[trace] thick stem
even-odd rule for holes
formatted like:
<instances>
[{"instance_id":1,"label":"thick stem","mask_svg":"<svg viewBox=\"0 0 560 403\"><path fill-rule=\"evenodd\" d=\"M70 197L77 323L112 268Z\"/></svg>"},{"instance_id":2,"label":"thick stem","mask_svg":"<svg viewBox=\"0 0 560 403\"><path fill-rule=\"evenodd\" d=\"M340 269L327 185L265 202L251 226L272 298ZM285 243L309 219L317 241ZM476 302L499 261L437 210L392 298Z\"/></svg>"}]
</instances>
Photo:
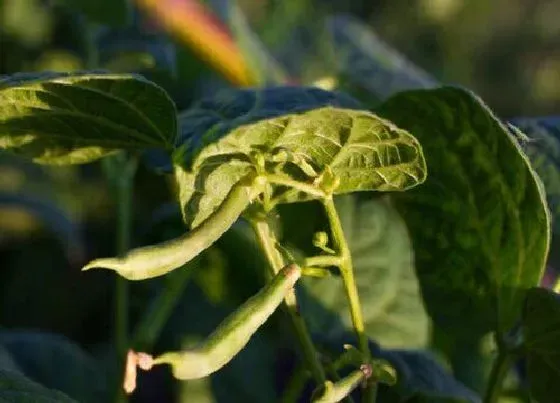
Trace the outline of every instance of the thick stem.
<instances>
[{"instance_id":1,"label":"thick stem","mask_svg":"<svg viewBox=\"0 0 560 403\"><path fill-rule=\"evenodd\" d=\"M514 356L507 349L502 346L499 346L498 351L498 355L494 361L487 386L486 393L483 402L486 403L496 403L500 396L503 382L510 369Z\"/></svg>"},{"instance_id":2,"label":"thick stem","mask_svg":"<svg viewBox=\"0 0 560 403\"><path fill-rule=\"evenodd\" d=\"M351 254L343 230L342 225L333 200L332 196L322 200L329 222L332 234L332 240L334 248L338 251L341 258L340 266L339 266L345 289L349 305L351 317L354 329L358 338L359 349L368 360L371 360L371 355L368 338L365 332L365 328L359 296L354 276ZM377 393L377 385L372 381L364 391L363 401L369 403L375 402Z\"/></svg>"},{"instance_id":3,"label":"thick stem","mask_svg":"<svg viewBox=\"0 0 560 403\"><path fill-rule=\"evenodd\" d=\"M290 292L284 300L284 307L290 318L295 332L298 339L307 364L317 384L323 384L326 380L325 373L319 359L306 325L298 310L295 292ZM252 221L252 225L255 232L261 248L265 254L273 274L277 273L285 264L284 260L276 247L276 238L268 223L262 219L256 221Z\"/></svg>"}]
</instances>

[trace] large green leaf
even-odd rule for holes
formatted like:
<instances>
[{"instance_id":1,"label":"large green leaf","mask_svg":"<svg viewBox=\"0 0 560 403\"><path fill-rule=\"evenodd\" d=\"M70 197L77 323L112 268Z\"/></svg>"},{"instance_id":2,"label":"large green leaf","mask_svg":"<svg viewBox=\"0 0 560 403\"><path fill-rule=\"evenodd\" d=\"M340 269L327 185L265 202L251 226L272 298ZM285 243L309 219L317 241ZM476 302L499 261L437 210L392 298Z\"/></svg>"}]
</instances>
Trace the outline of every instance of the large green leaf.
<instances>
[{"instance_id":1,"label":"large green leaf","mask_svg":"<svg viewBox=\"0 0 560 403\"><path fill-rule=\"evenodd\" d=\"M172 148L176 137L176 112L173 102L161 88L140 76L131 74L106 74L95 72L74 73L20 73L0 79L0 147L23 155L39 163L60 164L85 163L101 157L117 149Z\"/></svg>"},{"instance_id":2,"label":"large green leaf","mask_svg":"<svg viewBox=\"0 0 560 403\"><path fill-rule=\"evenodd\" d=\"M476 96L464 89L445 87L440 89L411 91L397 95L379 107L378 112L414 134L420 141L425 151L429 172L428 179L424 185L405 193L395 195L395 200L410 230L416 255L416 267L428 311L440 328L451 333L481 335L491 330L508 331L514 325L521 313L521 306L527 289L538 284L543 273L550 240L550 217L544 201L544 193L537 177L519 146L508 130Z\"/></svg>"},{"instance_id":3,"label":"large green leaf","mask_svg":"<svg viewBox=\"0 0 560 403\"><path fill-rule=\"evenodd\" d=\"M389 122L369 112L331 107L314 108L315 102L302 102L301 111L283 114L284 107L274 106L294 100L286 98L291 91L287 89L278 89L279 95L272 91L264 92L262 104L257 100L253 111L232 120L216 121L216 112L194 110L181 116L181 126L190 128L182 133L185 161L184 166L177 169L177 176L184 216L192 220L191 225L201 222L221 203L233 185L243 176L255 168L254 153L261 153L266 163L267 173L273 173L287 180L295 180L310 183L328 170L340 179L340 184L334 192L338 194L371 190L405 190L424 181L426 173L425 164L420 146L414 137ZM287 191L283 196L283 203L310 200L311 196ZM280 152L287 153L289 157L299 158L300 162L289 161L280 167L272 163L272 158ZM221 115L239 116L240 105L232 104L231 109L221 110ZM270 115L279 117L264 118Z\"/></svg>"},{"instance_id":4,"label":"large green leaf","mask_svg":"<svg viewBox=\"0 0 560 403\"><path fill-rule=\"evenodd\" d=\"M0 403L76 403L76 401L71 399L62 393L55 390L49 389L27 378L21 374L7 370L0 369Z\"/></svg>"},{"instance_id":5,"label":"large green leaf","mask_svg":"<svg viewBox=\"0 0 560 403\"><path fill-rule=\"evenodd\" d=\"M4 348L10 353L13 360L22 373L34 381L53 389L59 390L76 400L85 403L107 401L111 398L108 388L108 381L105 374L94 359L85 353L81 348L62 336L39 332L25 332L3 331L0 335L0 347Z\"/></svg>"},{"instance_id":6,"label":"large green leaf","mask_svg":"<svg viewBox=\"0 0 560 403\"><path fill-rule=\"evenodd\" d=\"M543 288L533 288L528 291L523 318L523 333L525 341L527 368L527 373L531 395L540 403L557 403L560 393L560 295Z\"/></svg>"},{"instance_id":7,"label":"large green leaf","mask_svg":"<svg viewBox=\"0 0 560 403\"><path fill-rule=\"evenodd\" d=\"M427 344L429 333L429 320L423 305L418 282L414 269L414 262L412 248L405 224L388 199L382 198L373 199L371 195L348 195L336 198L336 205L352 255L356 280L364 317L367 335L385 347L393 348L402 347L422 347ZM302 312L311 330L333 339L352 327L345 291L340 277L330 277L321 279L307 278L300 280L304 287L301 293Z\"/></svg>"}]
</instances>

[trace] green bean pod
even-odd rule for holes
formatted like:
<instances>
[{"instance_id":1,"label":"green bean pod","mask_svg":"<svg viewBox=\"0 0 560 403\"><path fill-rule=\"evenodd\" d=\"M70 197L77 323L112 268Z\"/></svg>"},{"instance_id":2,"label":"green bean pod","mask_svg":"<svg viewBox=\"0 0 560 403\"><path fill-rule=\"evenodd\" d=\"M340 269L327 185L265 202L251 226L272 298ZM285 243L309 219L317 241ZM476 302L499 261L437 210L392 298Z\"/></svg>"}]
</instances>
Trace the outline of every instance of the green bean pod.
<instances>
[{"instance_id":1,"label":"green bean pod","mask_svg":"<svg viewBox=\"0 0 560 403\"><path fill-rule=\"evenodd\" d=\"M311 399L313 403L335 403L339 402L351 394L353 390L368 379L371 375L372 367L364 363L359 369L352 372L344 378L334 383L330 381L326 382L321 393Z\"/></svg>"},{"instance_id":2,"label":"green bean pod","mask_svg":"<svg viewBox=\"0 0 560 403\"><path fill-rule=\"evenodd\" d=\"M301 276L301 270L299 266L291 264L279 271L274 278L257 293L249 299L237 310L225 319L207 339L200 345L193 349L177 352L169 352L153 359L152 365L165 364L170 364L175 378L182 380L199 379L207 376L219 370L243 349L253 335L274 312Z\"/></svg>"},{"instance_id":3,"label":"green bean pod","mask_svg":"<svg viewBox=\"0 0 560 403\"><path fill-rule=\"evenodd\" d=\"M262 191L266 179L258 176L252 180L242 180L234 185L221 205L205 220L199 226L177 238L161 243L133 249L121 257L95 259L83 267L82 271L94 268L103 268L113 270L128 280L142 280L163 275L185 264L200 254L222 236L235 222L247 207Z\"/></svg>"}]
</instances>

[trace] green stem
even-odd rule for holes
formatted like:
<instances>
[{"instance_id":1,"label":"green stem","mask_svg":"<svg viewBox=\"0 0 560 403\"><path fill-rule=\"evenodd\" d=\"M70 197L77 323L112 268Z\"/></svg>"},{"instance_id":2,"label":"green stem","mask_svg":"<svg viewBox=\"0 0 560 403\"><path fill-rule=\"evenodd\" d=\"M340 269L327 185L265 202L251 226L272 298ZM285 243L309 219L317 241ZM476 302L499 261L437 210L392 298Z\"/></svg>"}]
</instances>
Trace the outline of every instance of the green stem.
<instances>
[{"instance_id":1,"label":"green stem","mask_svg":"<svg viewBox=\"0 0 560 403\"><path fill-rule=\"evenodd\" d=\"M298 310L297 302L295 292L287 294L284 303L284 309L287 311L300 344L307 364L317 384L323 384L326 380L325 373L319 359L306 325ZM285 264L283 257L276 248L276 238L268 223L263 220L257 220L251 222L259 243L269 263L270 268L273 274L277 273Z\"/></svg>"},{"instance_id":2,"label":"green stem","mask_svg":"<svg viewBox=\"0 0 560 403\"><path fill-rule=\"evenodd\" d=\"M346 241L340 219L338 214L332 196L322 200L329 222L332 234L332 241L335 248L340 254L341 261L339 266L347 296L352 321L354 329L358 338L358 346L360 350L368 360L371 360L371 355L368 338L365 332L365 328L359 296L354 276L352 260L350 250ZM377 388L376 383L371 382L364 391L363 402L372 403L376 402Z\"/></svg>"},{"instance_id":3,"label":"green stem","mask_svg":"<svg viewBox=\"0 0 560 403\"><path fill-rule=\"evenodd\" d=\"M132 196L133 184L138 160L125 153L121 153L103 160L106 176L115 191L117 208L116 229L117 233L116 248L118 255L123 255L130 249L132 220ZM117 356L118 373L124 375L124 368L128 345L128 304L129 292L127 280L117 275L115 281L114 308L114 334ZM115 402L127 402L127 397L120 385L116 392Z\"/></svg>"},{"instance_id":4,"label":"green stem","mask_svg":"<svg viewBox=\"0 0 560 403\"><path fill-rule=\"evenodd\" d=\"M318 255L320 256L315 256L309 257L304 259L304 266L330 267L331 266L340 267L342 260L340 256Z\"/></svg>"},{"instance_id":5,"label":"green stem","mask_svg":"<svg viewBox=\"0 0 560 403\"><path fill-rule=\"evenodd\" d=\"M508 373L514 357L507 349L502 346L499 346L498 351L498 355L493 364L488 382L485 396L483 402L486 403L496 403L500 395L504 379Z\"/></svg>"},{"instance_id":6,"label":"green stem","mask_svg":"<svg viewBox=\"0 0 560 403\"><path fill-rule=\"evenodd\" d=\"M274 174L267 174L266 176L269 183L273 184L278 185L286 186L313 196L320 198L326 197L326 194L315 186L314 185L298 181Z\"/></svg>"},{"instance_id":7,"label":"green stem","mask_svg":"<svg viewBox=\"0 0 560 403\"><path fill-rule=\"evenodd\" d=\"M168 274L164 286L159 292L156 298L153 299L148 310L144 313L142 318L134 330L131 344L136 349L140 351L150 350L158 338L163 328L176 305L195 269L189 266L196 263L194 261Z\"/></svg>"}]
</instances>

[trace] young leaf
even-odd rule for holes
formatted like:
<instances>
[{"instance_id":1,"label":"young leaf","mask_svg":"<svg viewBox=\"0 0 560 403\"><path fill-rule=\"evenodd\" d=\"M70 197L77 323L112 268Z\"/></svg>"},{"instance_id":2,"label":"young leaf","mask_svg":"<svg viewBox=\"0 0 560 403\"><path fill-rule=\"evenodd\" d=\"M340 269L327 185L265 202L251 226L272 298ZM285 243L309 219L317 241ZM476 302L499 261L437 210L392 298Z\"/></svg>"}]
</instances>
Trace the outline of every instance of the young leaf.
<instances>
[{"instance_id":1,"label":"young leaf","mask_svg":"<svg viewBox=\"0 0 560 403\"><path fill-rule=\"evenodd\" d=\"M27 378L21 374L7 370L0 369L0 401L5 402L32 403L78 403L61 392L55 390L49 389Z\"/></svg>"},{"instance_id":2,"label":"young leaf","mask_svg":"<svg viewBox=\"0 0 560 403\"><path fill-rule=\"evenodd\" d=\"M299 113L327 106L342 108L359 109L360 105L356 100L343 93L327 91L311 87L287 87L272 87L256 90L222 90L212 97L203 99L192 108L180 114L180 134L178 145L186 144L185 165L190 166L197 155L205 146L219 140L238 127L267 119L295 113Z\"/></svg>"},{"instance_id":3,"label":"young leaf","mask_svg":"<svg viewBox=\"0 0 560 403\"><path fill-rule=\"evenodd\" d=\"M80 72L76 73L20 73L0 79L0 147L27 157L39 163L54 164L77 164L93 161L117 149L172 148L176 137L176 114L173 102L161 88L138 75L128 74L105 74L97 72Z\"/></svg>"},{"instance_id":4,"label":"young leaf","mask_svg":"<svg viewBox=\"0 0 560 403\"><path fill-rule=\"evenodd\" d=\"M426 175L425 164L420 145L409 133L369 112L330 107L315 108L316 104L327 97L328 92L312 89L295 91L285 88L263 90L261 103L259 93L242 93L230 94L254 101L254 110L247 112L247 104L234 103L216 113L199 108L181 115L182 135L182 154L177 153L176 159L182 161L177 175L184 215L196 222L203 220L224 198L231 186L241 176L255 167L254 154L258 153L263 156L267 172L276 174L284 180L296 180L310 183L328 173L339 179L341 184L334 190L336 194L373 190L404 190L423 182ZM285 192L280 202L294 202L313 199L304 193ZM296 159L282 165L274 163L274 157L282 152ZM299 94L305 96L298 106L297 99L288 96ZM292 113L285 112L289 105L293 107ZM219 120L230 115L232 120ZM316 177L309 176L313 171L317 173ZM335 94L329 96L336 100Z\"/></svg>"},{"instance_id":5,"label":"young leaf","mask_svg":"<svg viewBox=\"0 0 560 403\"><path fill-rule=\"evenodd\" d=\"M503 333L510 330L521 313L521 307L527 289L538 284L543 273L550 240L550 219L539 180L519 146L508 130L478 98L468 91L459 88L445 87L440 89L412 91L396 95L378 108L378 112L414 134L422 143L429 166L430 174L425 184L409 192L394 195L395 200L409 227L416 253L416 267L428 311L439 327L451 333L481 335L493 329Z\"/></svg>"},{"instance_id":6,"label":"young leaf","mask_svg":"<svg viewBox=\"0 0 560 403\"><path fill-rule=\"evenodd\" d=\"M89 356L76 345L62 336L47 333L35 332L24 332L2 331L0 335L0 347L4 347L11 355L13 360L24 375L41 384L60 391L80 402L98 402L110 400L110 393L108 389L108 380L101 368L93 358Z\"/></svg>"},{"instance_id":7,"label":"young leaf","mask_svg":"<svg viewBox=\"0 0 560 403\"><path fill-rule=\"evenodd\" d=\"M555 403L560 395L560 339L558 335L560 331L560 295L543 288L532 288L527 293L526 303L522 321L527 364L527 374L529 382L529 387L532 397L541 403Z\"/></svg>"},{"instance_id":8,"label":"young leaf","mask_svg":"<svg viewBox=\"0 0 560 403\"><path fill-rule=\"evenodd\" d=\"M386 347L423 347L427 344L429 335L429 320L423 305L418 282L415 274L412 247L405 224L396 210L387 199L372 199L371 195L347 195L336 199L336 206L342 222L344 232L352 254L355 276L362 306L367 336L376 340ZM305 285L301 293L301 310L312 331L320 333L329 338L335 338L353 326L348 311L345 290L339 277L316 279L304 278L300 282Z\"/></svg>"}]
</instances>

